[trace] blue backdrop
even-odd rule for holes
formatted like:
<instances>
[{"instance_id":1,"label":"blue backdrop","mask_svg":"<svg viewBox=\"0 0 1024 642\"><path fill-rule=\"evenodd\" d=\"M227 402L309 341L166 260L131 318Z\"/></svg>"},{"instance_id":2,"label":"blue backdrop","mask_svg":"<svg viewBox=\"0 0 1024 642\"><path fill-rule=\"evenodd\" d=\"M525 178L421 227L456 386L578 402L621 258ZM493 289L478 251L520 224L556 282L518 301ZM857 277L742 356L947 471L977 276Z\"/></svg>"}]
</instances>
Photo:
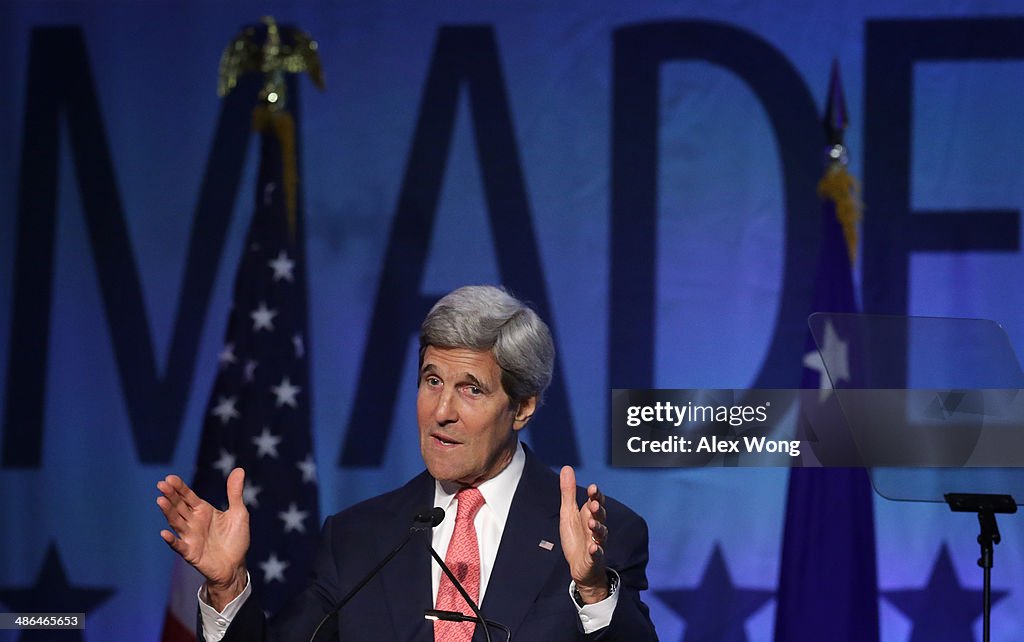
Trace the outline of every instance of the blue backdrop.
<instances>
[{"instance_id":1,"label":"blue backdrop","mask_svg":"<svg viewBox=\"0 0 1024 642\"><path fill-rule=\"evenodd\" d=\"M1024 196L1019 150L1024 136L1024 16L1013 1L712 2L691 6L673 2L469 2L309 3L7 2L0 9L0 68L6 89L0 115L0 374L4 408L0 464L0 591L28 591L45 580L94 591L84 640L156 639L163 619L172 554L160 540L155 481L172 471L191 478L205 403L213 380L244 230L251 212L257 145L248 144L248 112L216 97L217 62L226 42L265 13L302 27L318 40L328 87L322 94L303 79L298 119L309 283L313 429L324 515L397 484L422 468L414 429L415 327L428 302L461 283L502 282L539 305L556 334L560 369L552 400L525 436L553 464L570 463L649 519L652 534L649 603L662 640L693 640L699 618L728 618L723 640L771 640L786 490L787 470L622 470L608 466L608 387L797 387L816 259L824 137L820 122L833 57L841 64L851 120L846 139L866 205L856 277L865 311L990 318L1003 323L1018 352L1024 351L1019 212ZM980 590L975 519L940 506L896 504L875 498L881 633L885 641L921 639L929 612L946 614L945 640L980 638ZM1016 640L1024 626L1024 525L1008 516L996 554L993 640ZM710 596L720 609L688 610L686 600Z\"/></svg>"}]
</instances>

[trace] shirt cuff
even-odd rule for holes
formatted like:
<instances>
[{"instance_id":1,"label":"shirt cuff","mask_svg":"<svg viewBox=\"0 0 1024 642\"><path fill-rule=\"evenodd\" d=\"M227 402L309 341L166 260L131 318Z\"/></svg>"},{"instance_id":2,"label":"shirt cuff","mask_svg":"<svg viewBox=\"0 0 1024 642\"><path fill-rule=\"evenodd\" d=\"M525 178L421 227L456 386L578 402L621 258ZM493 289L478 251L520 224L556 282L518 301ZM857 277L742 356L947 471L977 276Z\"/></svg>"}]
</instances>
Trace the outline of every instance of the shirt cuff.
<instances>
[{"instance_id":1,"label":"shirt cuff","mask_svg":"<svg viewBox=\"0 0 1024 642\"><path fill-rule=\"evenodd\" d=\"M207 591L205 583L200 587L197 594L202 622L203 636L207 642L218 642L223 639L229 626L241 607L251 594L251 585L249 575L247 570L246 584L242 592L233 600L226 605L223 611L219 612L208 603Z\"/></svg>"},{"instance_id":2,"label":"shirt cuff","mask_svg":"<svg viewBox=\"0 0 1024 642\"><path fill-rule=\"evenodd\" d=\"M581 606L575 601L576 585L572 580L569 586L569 596L577 610L579 618L585 633L590 634L610 625L614 611L618 601L619 574L614 570L609 568L610 589L609 594L605 599L595 603Z\"/></svg>"}]
</instances>

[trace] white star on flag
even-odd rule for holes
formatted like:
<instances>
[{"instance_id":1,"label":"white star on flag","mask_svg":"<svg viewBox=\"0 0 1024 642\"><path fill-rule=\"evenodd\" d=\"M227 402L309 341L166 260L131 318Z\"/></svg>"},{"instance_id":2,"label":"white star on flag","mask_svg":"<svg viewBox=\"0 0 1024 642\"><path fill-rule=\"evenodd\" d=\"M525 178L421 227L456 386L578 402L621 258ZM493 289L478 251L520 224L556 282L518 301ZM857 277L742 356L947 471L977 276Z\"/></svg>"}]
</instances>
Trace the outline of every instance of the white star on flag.
<instances>
[{"instance_id":1,"label":"white star on flag","mask_svg":"<svg viewBox=\"0 0 1024 642\"><path fill-rule=\"evenodd\" d=\"M301 387L295 386L291 383L287 375L278 386L271 386L271 390L276 397L276 406L279 407L286 405L295 408L297 405L296 395L301 391Z\"/></svg>"},{"instance_id":2,"label":"white star on flag","mask_svg":"<svg viewBox=\"0 0 1024 642\"><path fill-rule=\"evenodd\" d=\"M297 463L297 467L301 470L303 478L303 482L307 483L310 482L316 483L316 476L317 468L311 453L302 461Z\"/></svg>"},{"instance_id":3,"label":"white star on flag","mask_svg":"<svg viewBox=\"0 0 1024 642\"><path fill-rule=\"evenodd\" d=\"M287 511L278 513L279 518L284 521L284 530L286 533L295 530L301 533L305 533L306 529L303 522L309 515L309 511L299 511L295 502L291 502Z\"/></svg>"},{"instance_id":4,"label":"white star on flag","mask_svg":"<svg viewBox=\"0 0 1024 642\"><path fill-rule=\"evenodd\" d=\"M212 467L221 471L224 477L226 478L235 466L236 457L223 448L220 451L220 456L218 460L213 463Z\"/></svg>"},{"instance_id":5,"label":"white star on flag","mask_svg":"<svg viewBox=\"0 0 1024 642\"><path fill-rule=\"evenodd\" d=\"M244 381L249 382L253 381L255 377L255 370L259 363L254 359L248 359L244 367L244 371L243 376Z\"/></svg>"},{"instance_id":6,"label":"white star on flag","mask_svg":"<svg viewBox=\"0 0 1024 642\"><path fill-rule=\"evenodd\" d=\"M264 329L270 331L274 331L273 318L278 314L276 310L267 308L266 303L261 301L259 307L250 313L253 323L253 331L257 331Z\"/></svg>"},{"instance_id":7,"label":"white star on flag","mask_svg":"<svg viewBox=\"0 0 1024 642\"><path fill-rule=\"evenodd\" d=\"M293 343L296 358L303 358L305 350L304 349L304 344L302 336L299 334L297 334L292 337L292 345Z\"/></svg>"},{"instance_id":8,"label":"white star on flag","mask_svg":"<svg viewBox=\"0 0 1024 642\"><path fill-rule=\"evenodd\" d=\"M804 366L819 373L819 401L822 402L828 398L831 393L832 385L829 374L835 382L844 381L850 381L850 374L848 354L848 342L841 339L835 329L830 320L826 320L823 342L820 352L816 350L810 352L805 355L803 361ZM825 360L830 368L826 371Z\"/></svg>"},{"instance_id":9,"label":"white star on flag","mask_svg":"<svg viewBox=\"0 0 1024 642\"><path fill-rule=\"evenodd\" d=\"M274 273L272 279L276 282L282 279L291 282L294 280L293 271L295 265L294 261L290 260L284 250L281 250L276 258L268 262Z\"/></svg>"},{"instance_id":10,"label":"white star on flag","mask_svg":"<svg viewBox=\"0 0 1024 642\"><path fill-rule=\"evenodd\" d=\"M234 353L234 343L227 343L219 354L218 357L218 362L221 367L225 367L232 364L237 363L237 359Z\"/></svg>"},{"instance_id":11,"label":"white star on flag","mask_svg":"<svg viewBox=\"0 0 1024 642\"><path fill-rule=\"evenodd\" d=\"M271 553L270 557L265 561L259 564L264 573L264 584L275 581L285 582L283 572L291 563L277 559L276 553Z\"/></svg>"},{"instance_id":12,"label":"white star on flag","mask_svg":"<svg viewBox=\"0 0 1024 642\"><path fill-rule=\"evenodd\" d=\"M228 397L218 396L218 403L210 413L219 418L222 424L226 424L230 419L240 417L240 415L235 407L236 399L234 396Z\"/></svg>"},{"instance_id":13,"label":"white star on flag","mask_svg":"<svg viewBox=\"0 0 1024 642\"><path fill-rule=\"evenodd\" d=\"M249 479L246 479L244 483L243 492L243 501L246 506L259 507L258 495L262 492L262 487L251 484Z\"/></svg>"},{"instance_id":14,"label":"white star on flag","mask_svg":"<svg viewBox=\"0 0 1024 642\"><path fill-rule=\"evenodd\" d=\"M260 435L250 440L257 446L259 458L268 455L274 458L278 457L277 445L282 441L281 437L271 434L268 427L264 427Z\"/></svg>"}]
</instances>

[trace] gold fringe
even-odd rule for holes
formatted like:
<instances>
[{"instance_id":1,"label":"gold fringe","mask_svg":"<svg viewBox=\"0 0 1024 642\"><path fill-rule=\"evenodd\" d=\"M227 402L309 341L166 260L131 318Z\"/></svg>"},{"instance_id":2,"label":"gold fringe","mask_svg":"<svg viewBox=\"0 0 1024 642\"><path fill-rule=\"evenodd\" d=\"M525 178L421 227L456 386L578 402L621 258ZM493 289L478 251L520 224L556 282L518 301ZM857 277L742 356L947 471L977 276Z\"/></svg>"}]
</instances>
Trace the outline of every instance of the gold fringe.
<instances>
[{"instance_id":1,"label":"gold fringe","mask_svg":"<svg viewBox=\"0 0 1024 642\"><path fill-rule=\"evenodd\" d=\"M282 156L282 166L288 226L291 240L295 241L297 218L297 186L298 182L295 146L295 128L294 121L290 113L284 110L272 110L265 106L261 105L253 109L253 130L263 133L271 126L279 142Z\"/></svg>"},{"instance_id":2,"label":"gold fringe","mask_svg":"<svg viewBox=\"0 0 1024 642\"><path fill-rule=\"evenodd\" d=\"M856 261L858 238L857 226L862 219L863 204L860 198L860 186L856 178L848 172L845 166L837 162L830 165L819 182L817 189L819 197L830 199L835 203L837 218L842 227L848 251L848 258L852 266Z\"/></svg>"}]
</instances>

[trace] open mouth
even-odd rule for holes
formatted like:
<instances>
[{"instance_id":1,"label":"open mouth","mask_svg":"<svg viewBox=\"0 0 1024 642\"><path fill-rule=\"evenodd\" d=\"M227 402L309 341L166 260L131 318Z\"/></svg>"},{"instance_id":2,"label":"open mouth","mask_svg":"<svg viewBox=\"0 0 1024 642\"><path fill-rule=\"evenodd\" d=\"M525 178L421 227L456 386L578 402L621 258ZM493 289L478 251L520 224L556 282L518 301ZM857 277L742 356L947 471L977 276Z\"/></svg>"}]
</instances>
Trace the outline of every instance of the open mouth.
<instances>
[{"instance_id":1,"label":"open mouth","mask_svg":"<svg viewBox=\"0 0 1024 642\"><path fill-rule=\"evenodd\" d=\"M437 443L444 447L450 447L462 444L460 442L456 441L446 435L434 433L431 436Z\"/></svg>"}]
</instances>

